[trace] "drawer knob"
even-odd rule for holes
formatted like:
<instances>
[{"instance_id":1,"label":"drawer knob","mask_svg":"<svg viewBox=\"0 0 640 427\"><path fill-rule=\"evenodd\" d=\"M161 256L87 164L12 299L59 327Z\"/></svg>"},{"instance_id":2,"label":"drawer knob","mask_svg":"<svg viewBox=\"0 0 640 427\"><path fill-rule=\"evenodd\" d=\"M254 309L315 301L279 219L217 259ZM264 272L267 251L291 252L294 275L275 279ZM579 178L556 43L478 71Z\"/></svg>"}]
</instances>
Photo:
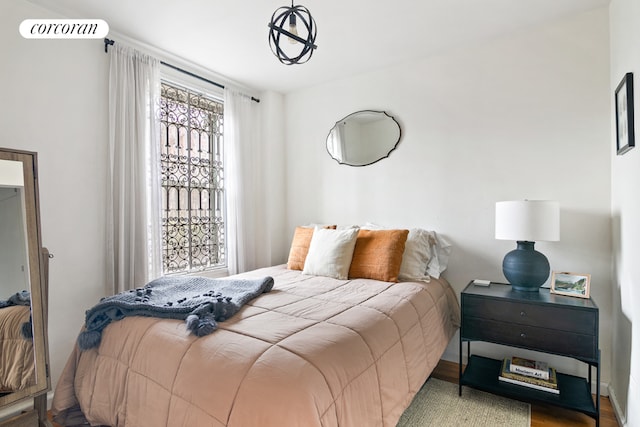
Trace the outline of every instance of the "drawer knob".
<instances>
[{"instance_id":1,"label":"drawer knob","mask_svg":"<svg viewBox=\"0 0 640 427\"><path fill-rule=\"evenodd\" d=\"M525 333L521 333L520 336L522 338L526 338L526 334Z\"/></svg>"},{"instance_id":2,"label":"drawer knob","mask_svg":"<svg viewBox=\"0 0 640 427\"><path fill-rule=\"evenodd\" d=\"M526 316L526 312L525 311L521 311L520 314L521 317L525 317Z\"/></svg>"}]
</instances>

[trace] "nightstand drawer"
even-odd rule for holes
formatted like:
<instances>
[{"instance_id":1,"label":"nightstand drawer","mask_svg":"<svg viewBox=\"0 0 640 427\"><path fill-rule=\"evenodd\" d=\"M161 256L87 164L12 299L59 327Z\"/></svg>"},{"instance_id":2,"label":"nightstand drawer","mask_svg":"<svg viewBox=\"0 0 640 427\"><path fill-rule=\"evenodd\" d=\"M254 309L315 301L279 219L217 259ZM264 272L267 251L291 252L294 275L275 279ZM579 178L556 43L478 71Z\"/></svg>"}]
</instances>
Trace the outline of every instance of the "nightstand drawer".
<instances>
[{"instance_id":1,"label":"nightstand drawer","mask_svg":"<svg viewBox=\"0 0 640 427\"><path fill-rule=\"evenodd\" d=\"M484 341L526 348L589 360L597 360L597 347L596 336L558 330L552 330L545 328L472 317L468 315L463 318L462 333L466 339Z\"/></svg>"},{"instance_id":2,"label":"nightstand drawer","mask_svg":"<svg viewBox=\"0 0 640 427\"><path fill-rule=\"evenodd\" d=\"M521 325L533 325L537 327L589 335L596 335L597 319L596 312L589 310L569 309L547 304L533 304L518 302L502 299L494 299L463 295L463 303L466 316Z\"/></svg>"}]
</instances>

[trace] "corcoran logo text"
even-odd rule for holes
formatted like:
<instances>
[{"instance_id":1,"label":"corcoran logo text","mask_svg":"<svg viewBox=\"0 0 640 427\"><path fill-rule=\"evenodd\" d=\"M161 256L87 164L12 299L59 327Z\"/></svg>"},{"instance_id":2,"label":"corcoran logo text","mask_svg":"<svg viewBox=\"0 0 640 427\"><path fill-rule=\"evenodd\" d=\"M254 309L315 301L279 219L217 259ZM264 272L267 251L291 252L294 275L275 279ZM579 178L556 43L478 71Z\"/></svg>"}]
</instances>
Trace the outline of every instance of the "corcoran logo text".
<instances>
[{"instance_id":1,"label":"corcoran logo text","mask_svg":"<svg viewBox=\"0 0 640 427\"><path fill-rule=\"evenodd\" d=\"M109 26L104 20L98 19L26 19L20 25L19 29L20 33L24 38L33 39L97 39L106 37L109 31Z\"/></svg>"}]
</instances>

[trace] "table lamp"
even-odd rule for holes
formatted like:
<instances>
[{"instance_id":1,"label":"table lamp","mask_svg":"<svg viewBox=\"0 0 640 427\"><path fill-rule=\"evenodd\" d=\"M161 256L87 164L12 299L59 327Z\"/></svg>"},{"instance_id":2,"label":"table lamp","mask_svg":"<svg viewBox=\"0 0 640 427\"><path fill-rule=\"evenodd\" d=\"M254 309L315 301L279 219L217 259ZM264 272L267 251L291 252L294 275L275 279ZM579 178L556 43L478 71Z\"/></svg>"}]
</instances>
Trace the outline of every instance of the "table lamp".
<instances>
[{"instance_id":1,"label":"table lamp","mask_svg":"<svg viewBox=\"0 0 640 427\"><path fill-rule=\"evenodd\" d=\"M523 200L521 201L502 201L496 203L495 226L495 238L503 240L516 240L517 248L505 255L502 266L504 275L515 291L538 291L539 287L549 278L550 266L546 256L534 249L535 241L559 241L559 203L555 201L533 200Z\"/></svg>"}]
</instances>

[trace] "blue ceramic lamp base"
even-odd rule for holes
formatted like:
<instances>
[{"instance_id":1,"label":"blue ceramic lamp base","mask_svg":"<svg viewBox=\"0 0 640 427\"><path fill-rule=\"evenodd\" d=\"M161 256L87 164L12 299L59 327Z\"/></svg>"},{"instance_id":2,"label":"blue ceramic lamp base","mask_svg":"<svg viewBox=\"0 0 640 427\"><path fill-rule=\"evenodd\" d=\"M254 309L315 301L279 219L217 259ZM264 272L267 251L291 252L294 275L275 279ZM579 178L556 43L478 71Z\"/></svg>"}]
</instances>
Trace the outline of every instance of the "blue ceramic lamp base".
<instances>
[{"instance_id":1,"label":"blue ceramic lamp base","mask_svg":"<svg viewBox=\"0 0 640 427\"><path fill-rule=\"evenodd\" d=\"M517 248L505 255L503 262L503 273L515 291L522 291L537 292L540 286L545 283L549 276L550 270L550 265L545 255L535 250L534 247L535 242L525 241L517 241Z\"/></svg>"}]
</instances>

